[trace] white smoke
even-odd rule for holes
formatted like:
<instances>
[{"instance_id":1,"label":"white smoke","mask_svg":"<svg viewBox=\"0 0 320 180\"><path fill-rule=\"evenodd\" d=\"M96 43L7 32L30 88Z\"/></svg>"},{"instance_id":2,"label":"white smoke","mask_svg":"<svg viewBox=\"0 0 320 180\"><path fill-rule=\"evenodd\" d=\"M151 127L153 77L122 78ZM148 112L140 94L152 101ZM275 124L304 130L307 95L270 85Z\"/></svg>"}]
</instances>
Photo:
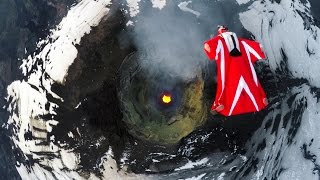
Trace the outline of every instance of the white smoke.
<instances>
[{"instance_id":1,"label":"white smoke","mask_svg":"<svg viewBox=\"0 0 320 180\"><path fill-rule=\"evenodd\" d=\"M207 28L202 26L202 24L216 24L223 19L222 14L215 12L215 14L211 13L206 7L206 3L201 2L195 5L193 1L180 2L170 1L160 11L156 8L152 8L150 4L142 2L139 3L139 9L140 13L133 17L129 17L130 22L134 22L133 31L133 36L134 42L139 52L143 54L141 65L150 73L168 74L178 79L190 79L199 74L200 70L207 62L206 58L203 51L203 42L211 37L205 32L209 32ZM211 26L211 32L215 34L215 28ZM212 16L208 18L211 14Z\"/></svg>"}]
</instances>

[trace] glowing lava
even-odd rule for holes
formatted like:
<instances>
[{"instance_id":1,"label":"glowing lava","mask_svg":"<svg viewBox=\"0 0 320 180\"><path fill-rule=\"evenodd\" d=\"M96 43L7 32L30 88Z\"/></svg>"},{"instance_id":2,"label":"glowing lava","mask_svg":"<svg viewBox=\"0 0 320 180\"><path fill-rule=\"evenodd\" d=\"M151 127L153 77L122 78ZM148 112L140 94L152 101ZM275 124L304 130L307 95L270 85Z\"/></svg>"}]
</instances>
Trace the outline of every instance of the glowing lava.
<instances>
[{"instance_id":1,"label":"glowing lava","mask_svg":"<svg viewBox=\"0 0 320 180\"><path fill-rule=\"evenodd\" d=\"M171 96L172 95L164 94L162 97L162 102L168 104L172 101Z\"/></svg>"}]
</instances>

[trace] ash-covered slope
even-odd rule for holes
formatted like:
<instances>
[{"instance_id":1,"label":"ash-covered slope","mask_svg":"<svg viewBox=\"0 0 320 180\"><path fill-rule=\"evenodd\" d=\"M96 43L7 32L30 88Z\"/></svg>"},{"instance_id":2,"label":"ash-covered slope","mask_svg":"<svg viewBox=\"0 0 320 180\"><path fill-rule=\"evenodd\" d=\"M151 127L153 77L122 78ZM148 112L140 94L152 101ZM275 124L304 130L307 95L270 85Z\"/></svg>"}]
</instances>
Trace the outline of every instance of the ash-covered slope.
<instances>
[{"instance_id":1,"label":"ash-covered slope","mask_svg":"<svg viewBox=\"0 0 320 180\"><path fill-rule=\"evenodd\" d=\"M48 35L37 43L37 51L29 52L30 56L22 60L21 67L23 78L13 82L7 87L6 108L10 118L4 120L1 131L1 136L8 137L3 139L1 159L11 162L10 171L0 175L1 178L48 179L189 179L319 179L319 151L320 140L317 131L320 127L319 120L320 75L318 68L320 61L319 18L319 3L315 1L277 1L273 0L253 1L248 0L200 1L177 1L155 0L148 1L132 0L118 2L82 0L69 9L68 13ZM247 118L255 118L263 123L246 142L243 149L239 151L231 136L225 136L223 129L201 129L183 139L180 144L173 148L139 140L127 133L125 124L121 123L121 109L117 97L118 69L125 56L134 51L141 52L151 60L141 66L149 69L149 73L163 73L181 80L190 80L198 74L198 68L202 69L206 83L214 85L214 65L208 62L202 53L202 42L214 34L216 24L226 24L240 36L253 38L262 43L268 58L256 67L271 104L264 112ZM223 141L228 144L229 148L222 148ZM11 56L14 52L0 52ZM17 51L17 55L21 57L21 51ZM13 153L9 153L7 149L13 149ZM4 38L3 43L9 42Z\"/></svg>"}]
</instances>

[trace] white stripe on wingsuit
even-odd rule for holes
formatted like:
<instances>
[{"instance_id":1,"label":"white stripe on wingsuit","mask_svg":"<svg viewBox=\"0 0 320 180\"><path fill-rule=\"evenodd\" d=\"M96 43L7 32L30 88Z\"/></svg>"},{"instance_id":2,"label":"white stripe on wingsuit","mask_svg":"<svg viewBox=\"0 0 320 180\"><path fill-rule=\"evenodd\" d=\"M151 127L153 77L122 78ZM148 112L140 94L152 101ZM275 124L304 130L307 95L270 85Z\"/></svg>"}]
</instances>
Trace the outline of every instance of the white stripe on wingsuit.
<instances>
[{"instance_id":1,"label":"white stripe on wingsuit","mask_svg":"<svg viewBox=\"0 0 320 180\"><path fill-rule=\"evenodd\" d=\"M221 40L219 40L218 43L216 50L216 55L215 59L217 59L218 55L219 51L220 52L221 68L220 66L221 76L222 86L222 90L218 99L218 101L219 101L223 93L225 86L225 61L224 48Z\"/></svg>"},{"instance_id":2,"label":"white stripe on wingsuit","mask_svg":"<svg viewBox=\"0 0 320 180\"><path fill-rule=\"evenodd\" d=\"M256 58L261 59L262 59L256 51L245 42L243 41L240 42L243 44L243 45L245 49L246 53L250 66L250 67L253 77L254 80L256 85L258 86L258 82L257 77L255 70L251 61L251 58L250 53L252 53Z\"/></svg>"},{"instance_id":3,"label":"white stripe on wingsuit","mask_svg":"<svg viewBox=\"0 0 320 180\"><path fill-rule=\"evenodd\" d=\"M228 52L231 52L232 49L234 49L234 45L230 36L232 35L231 32L226 32L221 34L224 39L228 49Z\"/></svg>"},{"instance_id":4,"label":"white stripe on wingsuit","mask_svg":"<svg viewBox=\"0 0 320 180\"><path fill-rule=\"evenodd\" d=\"M235 48L239 50L240 52L239 42L236 34L232 32L226 32L221 34L225 41L228 49L230 53L234 48ZM235 41L235 45L233 42L231 36L233 36Z\"/></svg>"},{"instance_id":5,"label":"white stripe on wingsuit","mask_svg":"<svg viewBox=\"0 0 320 180\"><path fill-rule=\"evenodd\" d=\"M233 101L229 114L229 116L231 115L235 107L239 100L240 96L240 95L243 90L244 89L249 96L257 111L259 111L259 109L257 105L256 101L253 95L250 90L250 89L242 76L241 76L239 80L238 86Z\"/></svg>"},{"instance_id":6,"label":"white stripe on wingsuit","mask_svg":"<svg viewBox=\"0 0 320 180\"><path fill-rule=\"evenodd\" d=\"M231 34L227 33L229 34L225 33L224 40L225 38L226 42L229 52L231 52L232 49L234 49L234 45L231 38Z\"/></svg>"}]
</instances>

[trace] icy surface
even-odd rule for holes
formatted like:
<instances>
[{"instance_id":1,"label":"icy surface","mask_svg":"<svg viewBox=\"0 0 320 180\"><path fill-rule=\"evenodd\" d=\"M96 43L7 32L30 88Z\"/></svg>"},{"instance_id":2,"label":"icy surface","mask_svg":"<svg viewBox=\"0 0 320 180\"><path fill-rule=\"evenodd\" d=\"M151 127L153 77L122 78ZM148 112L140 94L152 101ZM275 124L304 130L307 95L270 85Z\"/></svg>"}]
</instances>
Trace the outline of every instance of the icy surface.
<instances>
[{"instance_id":1,"label":"icy surface","mask_svg":"<svg viewBox=\"0 0 320 180\"><path fill-rule=\"evenodd\" d=\"M268 119L255 134L252 142L256 143L254 147L250 149L252 152L249 151L247 155L249 158L248 162L252 162L254 159L258 160L257 171L249 175L259 179L269 178L272 177L282 179L317 179L320 175L314 172L319 162L317 158L320 154L319 150L314 148L319 146L319 140L316 129L320 128L318 121L318 117L320 105L317 103L317 99L311 91L309 86L303 84L302 86L294 88L287 93L289 94L279 106L264 119ZM266 124L270 120L274 127L265 129ZM290 95L293 95L293 101L291 107L288 106L288 102L292 101ZM265 148L259 150L259 144L265 144ZM311 154L311 158L308 160L307 154ZM305 107L308 103L312 106ZM282 173L281 169L286 169Z\"/></svg>"},{"instance_id":2,"label":"icy surface","mask_svg":"<svg viewBox=\"0 0 320 180\"><path fill-rule=\"evenodd\" d=\"M282 63L287 60L287 66L291 74L296 77L308 79L311 84L320 88L320 74L316 72L320 64L320 40L319 38L320 34L319 28L314 25L314 20L310 13L310 4L307 0L305 4L299 1L280 1L280 3L272 3L268 0L263 3L256 1L249 6L247 11L240 13L240 20L245 28L254 34L257 40L261 42L267 54L271 68L284 70Z\"/></svg>"}]
</instances>

